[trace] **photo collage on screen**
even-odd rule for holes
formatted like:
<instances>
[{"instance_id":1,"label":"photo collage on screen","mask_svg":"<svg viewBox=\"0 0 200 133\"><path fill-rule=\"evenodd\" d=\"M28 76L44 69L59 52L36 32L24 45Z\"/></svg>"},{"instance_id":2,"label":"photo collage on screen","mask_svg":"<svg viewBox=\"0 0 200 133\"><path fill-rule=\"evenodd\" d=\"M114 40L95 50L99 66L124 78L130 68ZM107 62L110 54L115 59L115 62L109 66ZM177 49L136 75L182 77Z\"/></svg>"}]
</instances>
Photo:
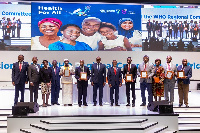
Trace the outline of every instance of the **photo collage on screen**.
<instances>
[{"instance_id":1,"label":"photo collage on screen","mask_svg":"<svg viewBox=\"0 0 200 133\"><path fill-rule=\"evenodd\" d=\"M200 17L197 13L200 11L199 6L176 6L144 5L124 4L94 3L44 3L34 2L27 4L0 4L1 17L0 24L1 31L0 34L0 50L13 51L42 51L40 50L49 51L196 51L194 52L200 51Z\"/></svg>"}]
</instances>

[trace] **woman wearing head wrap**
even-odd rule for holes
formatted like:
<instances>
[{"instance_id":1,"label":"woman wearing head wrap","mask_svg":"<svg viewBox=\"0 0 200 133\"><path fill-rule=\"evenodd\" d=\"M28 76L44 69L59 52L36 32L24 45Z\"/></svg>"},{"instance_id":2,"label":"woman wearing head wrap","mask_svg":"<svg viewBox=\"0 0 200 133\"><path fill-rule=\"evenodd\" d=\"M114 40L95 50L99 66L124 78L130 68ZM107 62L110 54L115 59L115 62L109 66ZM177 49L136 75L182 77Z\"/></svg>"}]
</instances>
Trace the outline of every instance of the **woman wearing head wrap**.
<instances>
[{"instance_id":1,"label":"woman wearing head wrap","mask_svg":"<svg viewBox=\"0 0 200 133\"><path fill-rule=\"evenodd\" d=\"M44 36L38 36L32 37L31 44L31 50L49 50L48 46L53 43L61 39L57 34L62 24L62 23L59 19L53 18L45 18L38 22L38 26L40 31L43 35Z\"/></svg>"},{"instance_id":2,"label":"woman wearing head wrap","mask_svg":"<svg viewBox=\"0 0 200 133\"><path fill-rule=\"evenodd\" d=\"M126 39L127 37L131 45L132 49L133 50L135 51L139 49L136 47L142 47L142 35L140 31L138 30L134 30L134 26L133 21L131 18L123 18L119 20L118 31L118 35L122 35L126 37Z\"/></svg>"}]
</instances>

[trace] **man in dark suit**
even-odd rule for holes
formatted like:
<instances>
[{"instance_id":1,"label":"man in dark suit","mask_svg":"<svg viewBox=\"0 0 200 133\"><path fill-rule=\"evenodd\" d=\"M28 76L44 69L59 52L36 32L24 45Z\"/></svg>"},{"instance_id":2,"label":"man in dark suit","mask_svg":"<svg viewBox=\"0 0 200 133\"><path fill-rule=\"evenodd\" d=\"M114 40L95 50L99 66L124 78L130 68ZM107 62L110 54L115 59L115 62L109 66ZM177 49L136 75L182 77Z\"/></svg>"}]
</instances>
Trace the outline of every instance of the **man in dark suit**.
<instances>
[{"instance_id":1,"label":"man in dark suit","mask_svg":"<svg viewBox=\"0 0 200 133\"><path fill-rule=\"evenodd\" d=\"M192 76L192 69L191 67L187 65L187 59L183 59L182 61L182 65L178 66L177 70L178 74L178 76L180 71L184 71L184 74L182 78L177 77L178 81L177 79L178 83L178 87L179 103L179 107L181 107L183 103L183 99L184 101L184 105L185 103L186 107L190 107L188 105L188 95L189 89L190 79Z\"/></svg>"},{"instance_id":2,"label":"man in dark suit","mask_svg":"<svg viewBox=\"0 0 200 133\"><path fill-rule=\"evenodd\" d=\"M60 105L58 102L59 95L60 89L60 80L61 76L59 75L60 69L61 68L57 66L57 62L58 61L54 60L52 62L52 68L51 66L52 70L52 80L51 84L52 82L51 89L51 104L53 105L55 104Z\"/></svg>"},{"instance_id":3,"label":"man in dark suit","mask_svg":"<svg viewBox=\"0 0 200 133\"><path fill-rule=\"evenodd\" d=\"M173 24L172 26L172 21L169 21L168 25L169 37L170 38L172 38L172 28Z\"/></svg>"},{"instance_id":4,"label":"man in dark suit","mask_svg":"<svg viewBox=\"0 0 200 133\"><path fill-rule=\"evenodd\" d=\"M152 24L153 23L149 21L151 20L149 19L146 26L148 33L148 40L151 36Z\"/></svg>"},{"instance_id":5,"label":"man in dark suit","mask_svg":"<svg viewBox=\"0 0 200 133\"><path fill-rule=\"evenodd\" d=\"M24 102L24 98L25 84L29 83L28 82L28 70L29 64L26 62L24 62L24 57L23 55L19 55L18 58L18 62L14 63L13 62L12 75L12 83L15 87L15 92L14 105L16 105L18 101L19 93L20 90L21 92L21 98L20 102Z\"/></svg>"},{"instance_id":6,"label":"man in dark suit","mask_svg":"<svg viewBox=\"0 0 200 133\"><path fill-rule=\"evenodd\" d=\"M38 96L38 92L40 80L40 75L39 73L40 69L40 65L38 64L37 63L38 60L37 57L33 57L32 59L33 63L29 66L28 71L29 82L30 96L30 102L33 102L33 92L34 94L34 102L38 103L37 102Z\"/></svg>"},{"instance_id":7,"label":"man in dark suit","mask_svg":"<svg viewBox=\"0 0 200 133\"><path fill-rule=\"evenodd\" d=\"M179 28L180 35L180 39L184 39L183 38L184 25L182 22L183 21L180 21Z\"/></svg>"},{"instance_id":8,"label":"man in dark suit","mask_svg":"<svg viewBox=\"0 0 200 133\"><path fill-rule=\"evenodd\" d=\"M114 91L115 88L115 105L117 106L121 106L118 104L119 94L119 87L123 86L122 85L122 77L121 70L118 66L117 68L117 61L115 60L113 60L112 64L114 65L108 69L107 78L108 78L108 82L110 89L110 96L111 106L113 106L114 101L113 97Z\"/></svg>"},{"instance_id":9,"label":"man in dark suit","mask_svg":"<svg viewBox=\"0 0 200 133\"><path fill-rule=\"evenodd\" d=\"M92 66L91 73L91 84L93 87L93 98L94 106L96 106L97 102L96 97L97 99L97 90L99 87L99 105L102 106L103 106L102 102L103 94L103 87L105 86L106 82L106 67L105 65L101 63L101 59L99 56L96 58L96 62L98 63L94 63Z\"/></svg>"},{"instance_id":10,"label":"man in dark suit","mask_svg":"<svg viewBox=\"0 0 200 133\"><path fill-rule=\"evenodd\" d=\"M140 78L140 85L142 100L142 104L139 106L145 106L146 104L145 90L147 89L148 93L148 101L149 103L153 102L152 86L152 78L154 74L154 67L153 65L149 63L149 58L146 54L143 58L143 63L140 64L138 68L138 75ZM142 77L141 73L142 71L146 73L145 77L144 74Z\"/></svg>"},{"instance_id":11,"label":"man in dark suit","mask_svg":"<svg viewBox=\"0 0 200 133\"><path fill-rule=\"evenodd\" d=\"M127 63L124 67L123 72L123 77L125 80L126 88L127 104L126 106L130 106L130 86L131 84L132 96L132 107L135 107L135 86L137 75L137 68L135 64L131 64L132 60L131 61L131 57L128 57L127 59ZM128 74L131 74L132 76L132 81L129 81L129 83L126 79L126 75Z\"/></svg>"},{"instance_id":12,"label":"man in dark suit","mask_svg":"<svg viewBox=\"0 0 200 133\"><path fill-rule=\"evenodd\" d=\"M159 27L160 33L159 37L162 37L162 22L160 20Z\"/></svg>"},{"instance_id":13,"label":"man in dark suit","mask_svg":"<svg viewBox=\"0 0 200 133\"><path fill-rule=\"evenodd\" d=\"M174 40L176 38L177 40L178 28L178 24L176 19L173 25L174 36Z\"/></svg>"},{"instance_id":14,"label":"man in dark suit","mask_svg":"<svg viewBox=\"0 0 200 133\"><path fill-rule=\"evenodd\" d=\"M155 37L156 25L156 23L154 19L152 25L153 37Z\"/></svg>"},{"instance_id":15,"label":"man in dark suit","mask_svg":"<svg viewBox=\"0 0 200 133\"><path fill-rule=\"evenodd\" d=\"M88 106L86 101L87 93L88 81L90 77L90 72L88 67L86 66L84 66L84 60L80 60L80 66L78 67L76 67L75 72L75 77L77 80L78 96L78 104L80 108L82 104L82 95L83 97L83 104L84 106ZM86 78L85 76L83 76L84 75L87 74ZM84 72L85 74L82 73ZM81 76L82 74L82 77Z\"/></svg>"}]
</instances>

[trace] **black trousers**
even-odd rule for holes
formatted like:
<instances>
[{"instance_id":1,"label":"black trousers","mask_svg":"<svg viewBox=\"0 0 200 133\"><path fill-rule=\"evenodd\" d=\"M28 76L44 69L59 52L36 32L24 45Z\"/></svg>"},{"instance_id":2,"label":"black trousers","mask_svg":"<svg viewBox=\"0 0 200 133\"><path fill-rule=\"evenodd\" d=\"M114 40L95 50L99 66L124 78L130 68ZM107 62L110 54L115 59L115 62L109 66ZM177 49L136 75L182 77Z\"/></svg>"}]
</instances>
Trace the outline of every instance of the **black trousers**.
<instances>
[{"instance_id":1,"label":"black trousers","mask_svg":"<svg viewBox=\"0 0 200 133\"><path fill-rule=\"evenodd\" d=\"M82 99L82 95L83 97L83 105L87 104L86 100L87 94L87 86L81 85L83 86L78 87L78 104L81 105L82 104L82 100L81 102Z\"/></svg>"},{"instance_id":2,"label":"black trousers","mask_svg":"<svg viewBox=\"0 0 200 133\"><path fill-rule=\"evenodd\" d=\"M97 100L97 91L99 87L99 104L102 104L103 92L103 83L94 83L93 90L93 101L96 105L97 101L96 98Z\"/></svg>"},{"instance_id":3,"label":"black trousers","mask_svg":"<svg viewBox=\"0 0 200 133\"><path fill-rule=\"evenodd\" d=\"M119 85L115 85L111 87L110 90L110 99L111 103L114 103L113 95L114 93L114 89L115 91L115 104L118 104L119 96Z\"/></svg>"},{"instance_id":4,"label":"black trousers","mask_svg":"<svg viewBox=\"0 0 200 133\"><path fill-rule=\"evenodd\" d=\"M126 85L126 93L127 99L127 103L130 104L130 88L132 91L132 104L135 104L135 83L133 82L127 82ZM131 84L131 88L130 86Z\"/></svg>"},{"instance_id":5,"label":"black trousers","mask_svg":"<svg viewBox=\"0 0 200 133\"><path fill-rule=\"evenodd\" d=\"M51 103L54 104L58 103L59 94L60 90L60 85L57 85L55 80L55 84L52 84L51 87Z\"/></svg>"},{"instance_id":6,"label":"black trousers","mask_svg":"<svg viewBox=\"0 0 200 133\"><path fill-rule=\"evenodd\" d=\"M14 105L16 105L18 101L19 93L20 90L21 92L21 98L20 102L24 102L24 95L25 87L25 83L20 83L19 81L19 84L15 84L15 92Z\"/></svg>"},{"instance_id":7,"label":"black trousers","mask_svg":"<svg viewBox=\"0 0 200 133\"><path fill-rule=\"evenodd\" d=\"M29 86L30 90L30 102L33 102L33 92L34 94L34 102L38 103L37 102L38 96L39 82L33 82L34 86Z\"/></svg>"}]
</instances>

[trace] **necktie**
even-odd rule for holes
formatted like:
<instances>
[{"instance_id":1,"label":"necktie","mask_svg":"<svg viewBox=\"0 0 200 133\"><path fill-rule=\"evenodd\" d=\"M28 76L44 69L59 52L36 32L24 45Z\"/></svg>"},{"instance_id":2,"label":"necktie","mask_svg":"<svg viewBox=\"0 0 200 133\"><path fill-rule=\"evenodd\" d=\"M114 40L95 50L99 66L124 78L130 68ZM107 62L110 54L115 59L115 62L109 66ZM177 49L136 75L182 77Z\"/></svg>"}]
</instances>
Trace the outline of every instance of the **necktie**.
<instances>
[{"instance_id":1,"label":"necktie","mask_svg":"<svg viewBox=\"0 0 200 133\"><path fill-rule=\"evenodd\" d=\"M114 66L114 72L116 76L116 68Z\"/></svg>"},{"instance_id":2,"label":"necktie","mask_svg":"<svg viewBox=\"0 0 200 133\"><path fill-rule=\"evenodd\" d=\"M55 74L56 76L56 66L54 69Z\"/></svg>"},{"instance_id":3,"label":"necktie","mask_svg":"<svg viewBox=\"0 0 200 133\"><path fill-rule=\"evenodd\" d=\"M130 73L130 64L128 64L128 70Z\"/></svg>"},{"instance_id":4,"label":"necktie","mask_svg":"<svg viewBox=\"0 0 200 133\"><path fill-rule=\"evenodd\" d=\"M170 64L168 62L168 70L170 70Z\"/></svg>"},{"instance_id":5,"label":"necktie","mask_svg":"<svg viewBox=\"0 0 200 133\"><path fill-rule=\"evenodd\" d=\"M146 69L146 65L145 63L144 72Z\"/></svg>"},{"instance_id":6,"label":"necktie","mask_svg":"<svg viewBox=\"0 0 200 133\"><path fill-rule=\"evenodd\" d=\"M150 27L150 22L149 25Z\"/></svg>"},{"instance_id":7,"label":"necktie","mask_svg":"<svg viewBox=\"0 0 200 133\"><path fill-rule=\"evenodd\" d=\"M99 70L100 69L99 66L99 62L97 65L97 69Z\"/></svg>"},{"instance_id":8,"label":"necktie","mask_svg":"<svg viewBox=\"0 0 200 133\"><path fill-rule=\"evenodd\" d=\"M19 70L20 68L20 73L22 68L22 63L20 63Z\"/></svg>"}]
</instances>

